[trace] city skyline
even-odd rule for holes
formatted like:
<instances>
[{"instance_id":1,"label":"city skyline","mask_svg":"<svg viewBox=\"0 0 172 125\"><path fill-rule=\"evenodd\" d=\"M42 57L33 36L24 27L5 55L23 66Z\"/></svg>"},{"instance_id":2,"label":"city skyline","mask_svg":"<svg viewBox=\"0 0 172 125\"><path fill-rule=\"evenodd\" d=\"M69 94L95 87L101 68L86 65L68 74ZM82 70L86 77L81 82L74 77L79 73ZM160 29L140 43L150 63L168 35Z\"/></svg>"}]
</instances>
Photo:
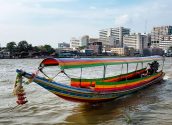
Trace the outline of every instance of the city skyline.
<instances>
[{"instance_id":1,"label":"city skyline","mask_svg":"<svg viewBox=\"0 0 172 125\"><path fill-rule=\"evenodd\" d=\"M122 0L110 0L106 1L102 0L86 0L88 1L75 0L15 0L15 2L12 0L5 0L7 1L0 0L0 16L1 14L0 23L0 40L1 46L5 46L9 42L13 41L18 42L22 40L25 40L34 45L49 44L54 47L58 47L58 42L69 42L72 37L78 37L84 35L88 35L92 37L99 37L99 30L112 27L125 26L123 27L131 28L131 32L151 32L152 26L171 25L172 17L168 16L172 14L171 7L172 1L168 0L132 0L128 1Z\"/></svg>"}]
</instances>

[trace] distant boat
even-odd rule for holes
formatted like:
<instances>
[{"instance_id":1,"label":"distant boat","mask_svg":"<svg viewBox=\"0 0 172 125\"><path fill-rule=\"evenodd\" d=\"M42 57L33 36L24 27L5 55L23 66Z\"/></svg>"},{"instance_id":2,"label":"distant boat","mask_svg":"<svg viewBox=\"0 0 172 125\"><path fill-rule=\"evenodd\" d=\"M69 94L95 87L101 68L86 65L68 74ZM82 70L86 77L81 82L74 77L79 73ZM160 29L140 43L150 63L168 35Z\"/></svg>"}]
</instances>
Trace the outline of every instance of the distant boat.
<instances>
[{"instance_id":1,"label":"distant boat","mask_svg":"<svg viewBox=\"0 0 172 125\"><path fill-rule=\"evenodd\" d=\"M160 56L151 56L149 57L143 57L121 58L59 58L61 59L55 58L47 58L43 60L40 64L39 68L38 68L41 73L45 75L45 77L38 76L38 74L31 74L21 70L17 70L17 72L20 77L21 81L23 77L24 77L36 83L49 91L54 94L64 99L71 101L79 102L94 103L116 99L118 97L132 93L153 84L160 82L165 74L162 69L159 69L159 61L162 62L162 66L163 68L164 58ZM59 66L61 70L57 75L61 73L65 75L70 78L70 85L65 85L67 84L57 82L49 78L48 74L45 73L44 70L46 67L50 67L54 68L54 66ZM90 79L90 78L86 79L82 78L82 69L89 67L96 67L101 65L103 68L103 77L101 78ZM114 65L122 66L121 71L124 65L128 66L127 67L127 73L118 75L116 76L106 77L106 73L107 67ZM79 78L72 78L64 71L67 69L74 69L79 67L81 70L81 74ZM128 68L131 63L136 64L136 68L134 72L129 72ZM142 65L149 62L150 68L148 69ZM138 64L141 64L142 66L139 70L138 68ZM111 71L114 72L116 71Z\"/></svg>"}]
</instances>

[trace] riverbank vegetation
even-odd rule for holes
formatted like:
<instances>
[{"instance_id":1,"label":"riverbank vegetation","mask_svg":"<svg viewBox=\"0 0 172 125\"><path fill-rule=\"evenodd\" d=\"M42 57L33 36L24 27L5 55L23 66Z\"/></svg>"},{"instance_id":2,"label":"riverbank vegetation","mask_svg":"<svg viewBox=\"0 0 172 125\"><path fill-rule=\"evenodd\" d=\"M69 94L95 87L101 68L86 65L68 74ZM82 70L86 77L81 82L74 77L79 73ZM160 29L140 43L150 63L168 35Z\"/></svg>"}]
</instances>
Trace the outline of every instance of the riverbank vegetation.
<instances>
[{"instance_id":1,"label":"riverbank vegetation","mask_svg":"<svg viewBox=\"0 0 172 125\"><path fill-rule=\"evenodd\" d=\"M2 48L1 47L1 52L2 50L8 52L9 54L9 58L23 58L32 57L30 58L34 57L49 56L55 53L55 49L49 45L45 44L47 45L35 46L34 46L26 41L22 40L24 41L20 41L19 43L14 42L14 41L7 43L6 47Z\"/></svg>"}]
</instances>

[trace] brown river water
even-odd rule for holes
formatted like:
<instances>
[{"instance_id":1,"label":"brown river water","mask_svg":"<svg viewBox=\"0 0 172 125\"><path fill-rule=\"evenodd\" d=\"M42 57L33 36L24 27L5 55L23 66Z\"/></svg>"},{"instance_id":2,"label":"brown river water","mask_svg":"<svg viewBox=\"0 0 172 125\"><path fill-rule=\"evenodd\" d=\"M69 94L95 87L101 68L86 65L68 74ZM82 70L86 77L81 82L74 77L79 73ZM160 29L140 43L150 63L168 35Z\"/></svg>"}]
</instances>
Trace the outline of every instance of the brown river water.
<instances>
[{"instance_id":1,"label":"brown river water","mask_svg":"<svg viewBox=\"0 0 172 125\"><path fill-rule=\"evenodd\" d=\"M163 81L160 83L155 84L138 92L132 94L110 102L107 102L94 105L85 104L70 102L62 99L52 94L46 90L34 83L32 83L29 85L24 85L25 90L27 98L29 102L24 105L16 107L16 97L12 93L13 87L15 80L16 74L15 69L23 69L29 72L35 71L41 61L40 59L32 59L4 60L6 59L0 60L0 121L0 125L129 125L168 125L172 125L172 58L166 58L164 70L166 74Z\"/></svg>"}]
</instances>

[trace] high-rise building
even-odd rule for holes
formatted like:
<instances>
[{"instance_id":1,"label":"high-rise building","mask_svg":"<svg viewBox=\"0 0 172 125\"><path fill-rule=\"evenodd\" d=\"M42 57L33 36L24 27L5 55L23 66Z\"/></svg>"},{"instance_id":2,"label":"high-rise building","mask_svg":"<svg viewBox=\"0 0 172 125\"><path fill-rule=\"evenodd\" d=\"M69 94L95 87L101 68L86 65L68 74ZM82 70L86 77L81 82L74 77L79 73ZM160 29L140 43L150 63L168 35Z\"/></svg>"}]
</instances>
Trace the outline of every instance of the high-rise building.
<instances>
[{"instance_id":1,"label":"high-rise building","mask_svg":"<svg viewBox=\"0 0 172 125\"><path fill-rule=\"evenodd\" d=\"M72 37L70 41L70 48L75 49L79 48L80 46L80 40L74 37Z\"/></svg>"},{"instance_id":2,"label":"high-rise building","mask_svg":"<svg viewBox=\"0 0 172 125\"><path fill-rule=\"evenodd\" d=\"M153 27L151 34L151 42L152 46L160 47L159 46L160 41L167 41L167 38L169 40L170 39L170 35L172 35L172 26L162 26L158 27Z\"/></svg>"},{"instance_id":3,"label":"high-rise building","mask_svg":"<svg viewBox=\"0 0 172 125\"><path fill-rule=\"evenodd\" d=\"M114 45L114 41L115 39L113 34L112 33L113 28L108 28L110 29L106 29L100 30L99 35L99 41L102 42L102 45L108 47L113 47Z\"/></svg>"},{"instance_id":4,"label":"high-rise building","mask_svg":"<svg viewBox=\"0 0 172 125\"><path fill-rule=\"evenodd\" d=\"M116 47L123 47L123 36L125 35L129 35L130 33L130 29L122 27L116 27L118 28L114 28L104 29L99 31L99 41L102 42L103 46L107 48Z\"/></svg>"},{"instance_id":5,"label":"high-rise building","mask_svg":"<svg viewBox=\"0 0 172 125\"><path fill-rule=\"evenodd\" d=\"M80 46L88 46L89 40L89 36L87 35L83 36L82 35L80 42Z\"/></svg>"},{"instance_id":6,"label":"high-rise building","mask_svg":"<svg viewBox=\"0 0 172 125\"><path fill-rule=\"evenodd\" d=\"M78 38L73 37L71 38L70 43L70 48L77 49L80 47L88 47L89 40L89 36L87 35L85 35L81 37L77 39Z\"/></svg>"},{"instance_id":7,"label":"high-rise building","mask_svg":"<svg viewBox=\"0 0 172 125\"><path fill-rule=\"evenodd\" d=\"M114 28L112 31L113 35L114 33L115 41L115 45L118 47L123 47L123 36L125 35L129 35L130 33L130 29L122 27L117 27L119 28Z\"/></svg>"},{"instance_id":8,"label":"high-rise building","mask_svg":"<svg viewBox=\"0 0 172 125\"><path fill-rule=\"evenodd\" d=\"M126 35L123 37L124 47L133 48L138 51L142 52L143 49L148 47L148 39L149 39L148 35L143 35L140 33L133 33L135 34L127 35Z\"/></svg>"}]
</instances>

